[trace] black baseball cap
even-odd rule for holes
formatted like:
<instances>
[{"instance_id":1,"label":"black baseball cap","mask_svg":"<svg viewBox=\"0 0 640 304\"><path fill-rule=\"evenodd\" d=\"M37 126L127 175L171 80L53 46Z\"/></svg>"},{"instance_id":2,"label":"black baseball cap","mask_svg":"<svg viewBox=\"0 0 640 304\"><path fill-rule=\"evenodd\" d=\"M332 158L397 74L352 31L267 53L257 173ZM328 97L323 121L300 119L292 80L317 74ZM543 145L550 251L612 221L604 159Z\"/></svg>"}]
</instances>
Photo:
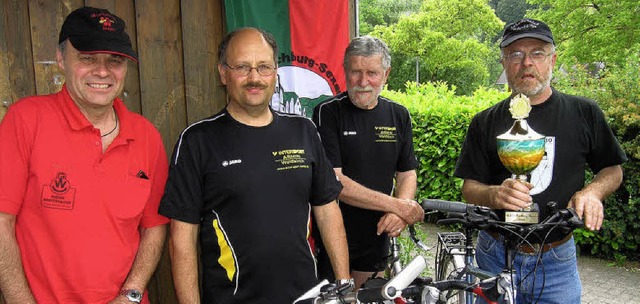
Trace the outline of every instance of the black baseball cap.
<instances>
[{"instance_id":1,"label":"black baseball cap","mask_svg":"<svg viewBox=\"0 0 640 304\"><path fill-rule=\"evenodd\" d=\"M552 33L548 25L541 21L526 18L507 25L504 30L500 47L503 48L515 41L524 38L535 38L550 43L555 44Z\"/></svg>"},{"instance_id":2,"label":"black baseball cap","mask_svg":"<svg viewBox=\"0 0 640 304\"><path fill-rule=\"evenodd\" d=\"M121 55L129 58L137 62L137 56L132 47L130 38L125 31L125 21L107 10L85 6L72 11L66 18L62 26L59 37L59 44L68 39L76 50L86 53L108 53Z\"/></svg>"}]
</instances>

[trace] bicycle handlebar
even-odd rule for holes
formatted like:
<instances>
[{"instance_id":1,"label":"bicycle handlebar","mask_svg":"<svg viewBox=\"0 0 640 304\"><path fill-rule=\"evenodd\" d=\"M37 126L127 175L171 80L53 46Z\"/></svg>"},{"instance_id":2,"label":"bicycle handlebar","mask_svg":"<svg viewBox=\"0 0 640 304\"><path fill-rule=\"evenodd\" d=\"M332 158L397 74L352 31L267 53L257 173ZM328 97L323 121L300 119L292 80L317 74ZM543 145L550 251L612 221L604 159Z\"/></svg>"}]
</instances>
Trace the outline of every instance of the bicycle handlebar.
<instances>
[{"instance_id":1,"label":"bicycle handlebar","mask_svg":"<svg viewBox=\"0 0 640 304\"><path fill-rule=\"evenodd\" d=\"M342 294L336 291L334 286L327 288L323 287L332 285L325 280L308 291L302 296L297 299L294 303L312 299L314 304L327 304L348 303L358 301L365 303L376 302L395 299L401 296L402 290L408 287L420 274L426 267L426 259L422 256L418 255L401 271L394 277L381 287L370 288L362 289Z\"/></svg>"},{"instance_id":2,"label":"bicycle handlebar","mask_svg":"<svg viewBox=\"0 0 640 304\"><path fill-rule=\"evenodd\" d=\"M548 206L551 215L537 224L528 225L530 226L503 222L499 221L497 216L493 210L487 207L459 202L433 199L423 199L421 206L426 210L433 210L457 214L459 215L450 215L449 218L438 221L445 224L452 223L461 223L466 226L478 229L485 229L492 226L516 226L520 227L526 231L530 231L542 229L545 225L557 224L564 229L576 229L585 225L572 208L558 210L556 202L550 202Z\"/></svg>"},{"instance_id":3,"label":"bicycle handlebar","mask_svg":"<svg viewBox=\"0 0 640 304\"><path fill-rule=\"evenodd\" d=\"M447 201L443 200L433 199L424 199L421 205L423 209L428 210L435 210L443 212L466 213L467 211L467 204L460 202Z\"/></svg>"}]
</instances>

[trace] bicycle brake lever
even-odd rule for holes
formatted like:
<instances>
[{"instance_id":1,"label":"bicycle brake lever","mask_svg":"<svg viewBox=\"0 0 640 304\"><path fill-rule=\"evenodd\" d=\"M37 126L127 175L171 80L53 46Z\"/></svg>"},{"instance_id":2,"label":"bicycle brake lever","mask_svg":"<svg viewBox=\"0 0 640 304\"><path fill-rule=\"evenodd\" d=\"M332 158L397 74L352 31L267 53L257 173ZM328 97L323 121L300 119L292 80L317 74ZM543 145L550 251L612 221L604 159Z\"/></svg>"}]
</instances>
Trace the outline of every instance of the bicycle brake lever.
<instances>
[{"instance_id":1,"label":"bicycle brake lever","mask_svg":"<svg viewBox=\"0 0 640 304\"><path fill-rule=\"evenodd\" d=\"M573 208L569 208L565 209L567 213L571 213L570 214L566 219L568 224L573 228L579 228L584 227L584 223L579 217L576 212Z\"/></svg>"}]
</instances>

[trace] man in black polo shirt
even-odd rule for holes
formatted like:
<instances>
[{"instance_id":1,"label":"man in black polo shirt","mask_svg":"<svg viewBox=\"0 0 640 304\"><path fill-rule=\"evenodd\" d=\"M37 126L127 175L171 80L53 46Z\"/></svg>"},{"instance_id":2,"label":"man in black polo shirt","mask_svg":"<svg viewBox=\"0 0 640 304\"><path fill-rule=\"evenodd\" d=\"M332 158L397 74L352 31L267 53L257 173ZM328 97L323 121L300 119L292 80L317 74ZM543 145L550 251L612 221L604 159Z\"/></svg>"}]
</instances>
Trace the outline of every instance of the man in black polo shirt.
<instances>
[{"instance_id":1,"label":"man in black polo shirt","mask_svg":"<svg viewBox=\"0 0 640 304\"><path fill-rule=\"evenodd\" d=\"M390 56L388 48L384 42L376 38L366 36L353 39L345 51L344 66L348 90L315 107L313 117L322 139L322 143L338 177L344 186L339 198L349 245L351 273L358 287L376 272L380 275L385 268L385 259L389 254L389 236L397 236L407 224L412 224L423 219L424 211L413 199L416 191L416 173L417 161L413 151L411 119L407 108L379 95L390 72ZM320 277L332 277L325 252L320 245L318 259Z\"/></svg>"},{"instance_id":2,"label":"man in black polo shirt","mask_svg":"<svg viewBox=\"0 0 640 304\"><path fill-rule=\"evenodd\" d=\"M230 32L220 45L218 71L229 96L227 107L214 116L192 124L183 131L176 145L170 166L169 177L159 212L172 219L169 246L177 295L181 303L290 303L317 283L314 257L308 241L310 215L313 211L330 256L337 279L349 279L347 247L341 214L335 200L342 188L328 162L313 123L305 117L287 115L272 111L268 104L275 90L277 45L270 34L254 28L244 28ZM198 291L197 241L199 237L203 272L202 290Z\"/></svg>"}]
</instances>

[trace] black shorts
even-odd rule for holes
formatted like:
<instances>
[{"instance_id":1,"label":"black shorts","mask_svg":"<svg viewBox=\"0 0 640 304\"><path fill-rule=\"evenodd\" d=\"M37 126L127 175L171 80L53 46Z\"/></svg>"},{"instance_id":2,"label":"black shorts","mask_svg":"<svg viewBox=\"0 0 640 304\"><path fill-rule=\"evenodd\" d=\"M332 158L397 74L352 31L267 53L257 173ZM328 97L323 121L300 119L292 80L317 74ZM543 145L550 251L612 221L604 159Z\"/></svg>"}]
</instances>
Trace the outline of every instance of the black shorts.
<instances>
[{"instance_id":1,"label":"black shorts","mask_svg":"<svg viewBox=\"0 0 640 304\"><path fill-rule=\"evenodd\" d=\"M365 242L349 242L350 271L377 272L384 271L387 266L387 261L390 255L389 249L390 247L390 240L386 233L374 238L370 238ZM316 243L318 251L317 258L318 279L326 279L331 282L335 280L335 276L332 269L328 255L321 244Z\"/></svg>"},{"instance_id":2,"label":"black shorts","mask_svg":"<svg viewBox=\"0 0 640 304\"><path fill-rule=\"evenodd\" d=\"M387 260L389 256L390 240L386 233L371 239L370 239L365 242L357 242L359 243L352 242L349 244L350 266L351 270L363 272L376 272L385 270L387 266Z\"/></svg>"}]
</instances>

